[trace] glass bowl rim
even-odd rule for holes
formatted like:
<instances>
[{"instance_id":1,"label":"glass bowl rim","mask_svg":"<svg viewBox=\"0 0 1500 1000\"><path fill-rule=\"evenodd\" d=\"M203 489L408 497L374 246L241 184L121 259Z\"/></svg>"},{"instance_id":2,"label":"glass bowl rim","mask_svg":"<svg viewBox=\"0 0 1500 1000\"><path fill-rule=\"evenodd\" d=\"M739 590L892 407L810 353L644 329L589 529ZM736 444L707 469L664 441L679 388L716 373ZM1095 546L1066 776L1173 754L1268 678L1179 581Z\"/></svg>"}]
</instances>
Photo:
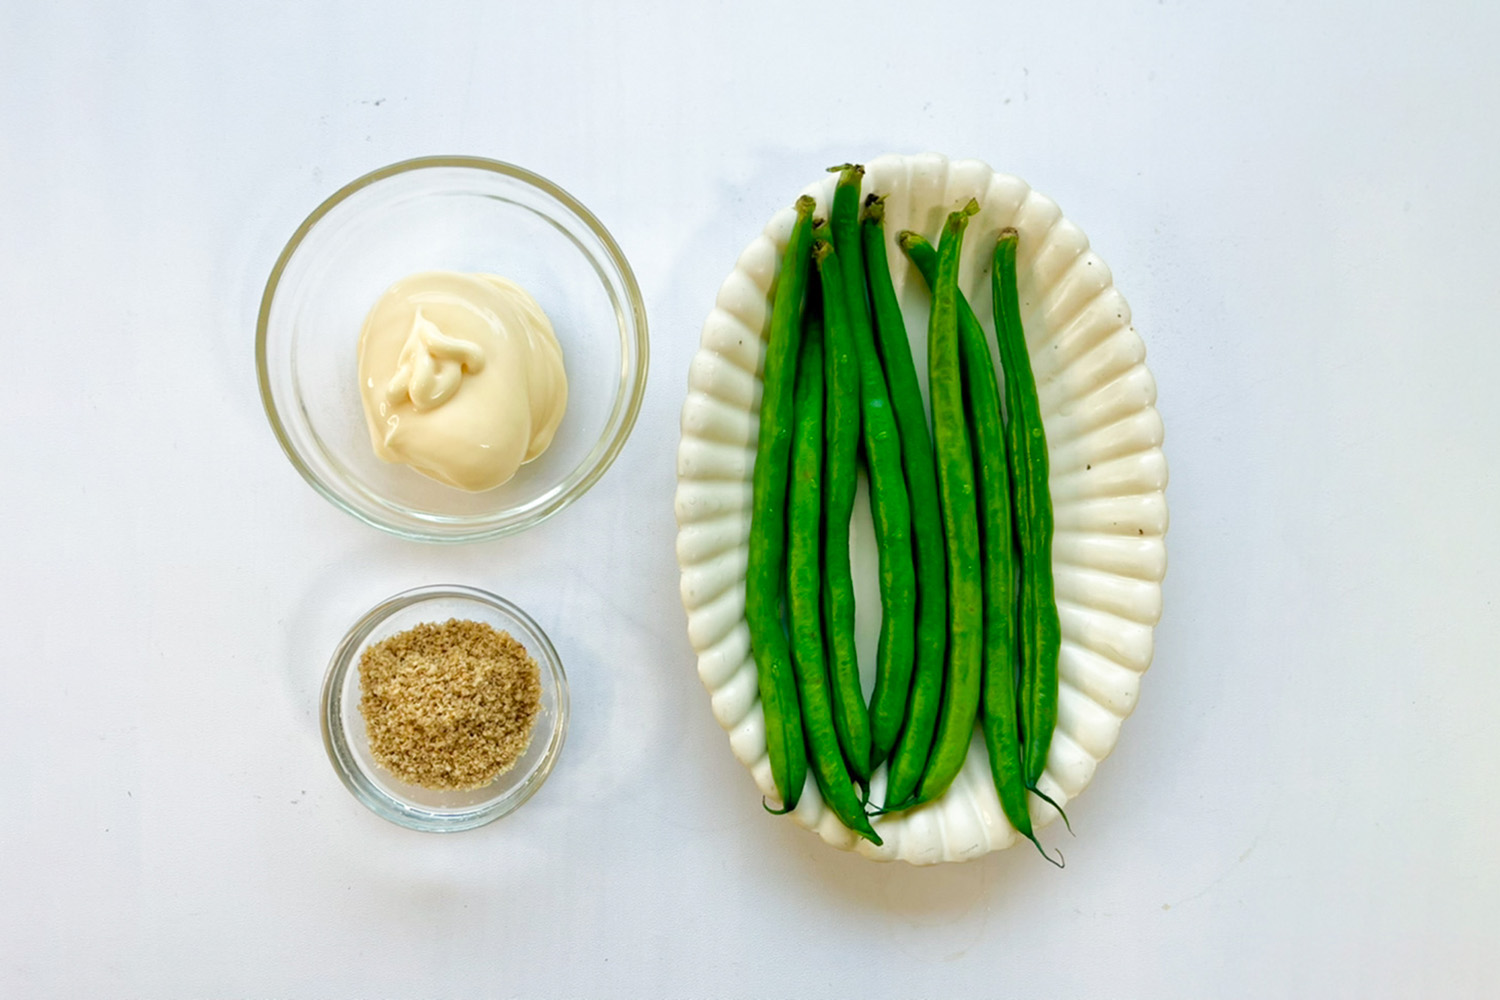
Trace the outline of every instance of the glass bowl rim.
<instances>
[{"instance_id":1,"label":"glass bowl rim","mask_svg":"<svg viewBox=\"0 0 1500 1000\"><path fill-rule=\"evenodd\" d=\"M343 785L356 799L380 817L405 828L423 832L456 832L477 828L515 811L540 789L554 767L566 738L570 709L569 685L561 658L543 628L515 602L479 588L457 584L439 584L413 588L388 597L361 615L343 636L329 661L320 696L320 725L325 751ZM342 721L343 688L350 669L356 669L355 655L377 627L393 615L426 600L452 598L483 604L517 620L537 640L535 648L528 644L527 651L551 677L556 707L542 759L524 780L501 796L462 810L434 811L398 804L354 764Z\"/></svg>"},{"instance_id":2,"label":"glass bowl rim","mask_svg":"<svg viewBox=\"0 0 1500 1000\"><path fill-rule=\"evenodd\" d=\"M588 491L613 464L633 430L643 402L649 369L649 333L643 296L631 266L615 239L591 211L573 196L540 174L504 161L472 155L428 155L406 159L373 170L345 184L316 207L293 232L272 266L261 298L256 325L256 366L260 401L282 451L302 478L330 503L365 523L396 536L418 541L455 544L499 538L536 526L561 511ZM606 448L580 478L546 504L522 519L463 531L440 531L465 522L465 517L434 516L428 530L395 524L358 508L343 498L308 465L283 423L271 386L267 347L271 310L286 269L310 232L332 211L355 194L382 181L403 174L431 168L463 168L491 172L532 187L551 197L585 224L604 249L606 259L621 279L634 352L634 374L624 386L625 406Z\"/></svg>"}]
</instances>

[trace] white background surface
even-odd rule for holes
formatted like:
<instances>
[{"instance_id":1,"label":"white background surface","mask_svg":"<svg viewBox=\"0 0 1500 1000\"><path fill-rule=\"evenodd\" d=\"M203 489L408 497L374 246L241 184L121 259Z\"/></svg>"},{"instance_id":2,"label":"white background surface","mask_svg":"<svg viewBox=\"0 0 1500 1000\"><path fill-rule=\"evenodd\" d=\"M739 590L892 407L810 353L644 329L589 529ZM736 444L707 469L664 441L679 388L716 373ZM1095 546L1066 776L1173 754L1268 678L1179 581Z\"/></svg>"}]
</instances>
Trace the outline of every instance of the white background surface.
<instances>
[{"instance_id":1,"label":"white background surface","mask_svg":"<svg viewBox=\"0 0 1500 1000\"><path fill-rule=\"evenodd\" d=\"M1496 650L1500 496L1496 250L1500 14L1482 4L1263 4L905 4L539 4L161 4L0 6L0 483L0 993L7 996L448 995L1484 996L1500 990ZM1110 264L1151 353L1172 467L1170 561L1156 661L1119 746L1075 808L1064 873L1021 850L939 870L872 865L767 814L709 712L685 635L673 551L674 452L687 363L720 280L766 217L831 162L928 149L985 159L1056 198ZM434 151L493 155L550 176L597 212L635 264L652 322L652 376L636 433L609 475L583 501L527 536L462 548L434 548L383 537L317 498L279 453L257 401L251 346L260 286L285 237L323 197L368 168ZM572 675L570 743L544 791L513 818L454 838L417 835L382 823L347 795L324 758L314 708L326 658L352 618L391 592L434 581L478 584L518 600L549 630Z\"/></svg>"}]
</instances>

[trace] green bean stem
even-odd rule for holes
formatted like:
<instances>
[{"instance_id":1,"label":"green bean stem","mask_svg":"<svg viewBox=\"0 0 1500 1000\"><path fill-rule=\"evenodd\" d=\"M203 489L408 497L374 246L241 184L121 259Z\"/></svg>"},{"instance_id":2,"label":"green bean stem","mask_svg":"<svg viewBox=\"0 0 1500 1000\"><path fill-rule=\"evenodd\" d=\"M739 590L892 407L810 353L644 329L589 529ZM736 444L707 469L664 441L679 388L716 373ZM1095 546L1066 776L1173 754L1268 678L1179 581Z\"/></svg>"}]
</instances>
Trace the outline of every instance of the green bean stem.
<instances>
[{"instance_id":1,"label":"green bean stem","mask_svg":"<svg viewBox=\"0 0 1500 1000\"><path fill-rule=\"evenodd\" d=\"M789 519L787 608L791 634L792 651L808 753L815 778L824 800L845 826L878 845L882 842L871 826L842 755L833 717L820 611L823 420L824 393L823 334L819 320L811 315L805 329L796 382L794 435L792 444Z\"/></svg>"},{"instance_id":2,"label":"green bean stem","mask_svg":"<svg viewBox=\"0 0 1500 1000\"><path fill-rule=\"evenodd\" d=\"M818 267L823 294L826 386L824 517L824 609L833 697L834 721L849 769L856 781L867 784L871 770L871 725L861 686L855 639L855 600L850 559L850 522L855 501L860 419L859 408L859 368L847 321L847 303L842 292L833 292L829 284L837 282L838 270ZM817 244L831 248L829 229L825 224L815 230Z\"/></svg>"},{"instance_id":3,"label":"green bean stem","mask_svg":"<svg viewBox=\"0 0 1500 1000\"><path fill-rule=\"evenodd\" d=\"M934 746L917 792L917 803L933 800L946 790L963 766L976 724L980 694L984 619L974 612L982 606L980 546L973 459L965 418L957 319L957 275L964 229L977 204L971 202L967 208L950 214L943 229L929 324L929 378L940 497L948 561L949 609L948 667Z\"/></svg>"},{"instance_id":4,"label":"green bean stem","mask_svg":"<svg viewBox=\"0 0 1500 1000\"><path fill-rule=\"evenodd\" d=\"M765 359L757 452L752 481L752 512L746 574L746 616L764 715L767 749L773 778L784 812L796 807L807 777L807 762L796 686L781 610L787 526L785 518L794 409L795 373L802 312L810 265L811 221L815 201L805 195L796 202L796 218L779 268L773 300Z\"/></svg>"},{"instance_id":5,"label":"green bean stem","mask_svg":"<svg viewBox=\"0 0 1500 1000\"><path fill-rule=\"evenodd\" d=\"M1019 608L1020 706L1026 786L1034 790L1043 772L1057 718L1060 627L1054 592L1051 553L1053 522L1050 494L1048 451L1036 388L1020 314L1016 260L1018 233L1013 227L1002 230L994 252L991 278L997 339L1004 372L1007 410L1006 428L1015 500L1016 535L1019 542L1020 580Z\"/></svg>"},{"instance_id":6,"label":"green bean stem","mask_svg":"<svg viewBox=\"0 0 1500 1000\"><path fill-rule=\"evenodd\" d=\"M869 198L861 231L875 330L900 437L902 466L909 495L917 583L914 664L906 720L891 755L884 799L888 808L913 796L931 750L941 696L947 637L947 591L944 540L932 443L910 343L890 272L883 225L884 199Z\"/></svg>"},{"instance_id":7,"label":"green bean stem","mask_svg":"<svg viewBox=\"0 0 1500 1000\"><path fill-rule=\"evenodd\" d=\"M862 440L870 488L870 502L876 537L882 614L876 661L876 679L869 709L872 734L871 768L884 761L895 744L905 720L913 668L916 591L909 498L903 474L900 435L872 329L859 220L862 167L851 165L841 168L833 199L831 225L847 307L847 318L859 366Z\"/></svg>"},{"instance_id":8,"label":"green bean stem","mask_svg":"<svg viewBox=\"0 0 1500 1000\"><path fill-rule=\"evenodd\" d=\"M998 382L983 329L966 299L959 293L958 324L964 383L968 401L968 420L976 455L983 567L985 650L980 719L997 795L1004 813L1014 828L1033 843L1046 859L1055 863L1040 846L1031 824L1018 727L1016 683L1018 652L1015 633L1016 567L1011 485ZM916 233L902 233L901 247L930 284L936 279L937 251Z\"/></svg>"}]
</instances>

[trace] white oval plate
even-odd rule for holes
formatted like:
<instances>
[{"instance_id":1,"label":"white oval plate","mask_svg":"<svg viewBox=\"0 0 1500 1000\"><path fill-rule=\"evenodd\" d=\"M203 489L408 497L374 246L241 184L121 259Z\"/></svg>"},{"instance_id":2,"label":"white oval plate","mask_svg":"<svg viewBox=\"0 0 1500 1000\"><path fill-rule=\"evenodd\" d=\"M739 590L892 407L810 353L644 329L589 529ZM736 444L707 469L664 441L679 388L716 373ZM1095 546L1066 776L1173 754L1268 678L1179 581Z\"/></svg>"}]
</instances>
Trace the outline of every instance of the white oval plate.
<instances>
[{"instance_id":1,"label":"white oval plate","mask_svg":"<svg viewBox=\"0 0 1500 1000\"><path fill-rule=\"evenodd\" d=\"M1002 227L1019 229L1018 268L1023 318L1048 439L1055 520L1054 573L1062 630L1058 724L1040 786L1061 805L1080 794L1116 743L1122 721L1135 708L1141 675L1150 664L1165 568L1166 470L1154 380L1144 364L1145 349L1107 267L1056 204L1017 179L974 161L930 155L880 157L867 165L864 191L887 195L885 230L894 280L925 391L928 291L894 241L901 229L914 229L935 241L946 214L975 198L982 208L967 227L960 284L992 339L989 258ZM676 500L681 593L702 682L733 749L765 795L776 800L764 739L764 722L744 613L744 581L765 335L774 276L795 217L788 206L745 248L704 325L682 413ZM876 859L924 864L972 859L1020 839L1001 811L978 729L963 769L946 794L927 806L875 822L885 843L880 848L850 833L823 804L811 776L792 818L833 845ZM872 533L862 497L852 532L862 669L870 665L879 612ZM806 189L826 216L837 178L831 175ZM1032 796L1033 822L1040 828L1056 817L1054 809ZM883 800L884 767L874 777L873 802Z\"/></svg>"}]
</instances>

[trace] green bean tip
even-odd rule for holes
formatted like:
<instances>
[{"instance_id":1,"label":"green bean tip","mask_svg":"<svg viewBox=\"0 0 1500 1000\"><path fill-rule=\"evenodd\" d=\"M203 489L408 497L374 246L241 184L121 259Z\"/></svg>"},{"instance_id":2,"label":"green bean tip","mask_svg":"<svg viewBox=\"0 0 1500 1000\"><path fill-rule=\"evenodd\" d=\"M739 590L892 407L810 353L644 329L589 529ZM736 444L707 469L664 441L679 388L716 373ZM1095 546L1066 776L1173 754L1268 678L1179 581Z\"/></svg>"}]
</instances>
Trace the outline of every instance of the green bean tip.
<instances>
[{"instance_id":1,"label":"green bean tip","mask_svg":"<svg viewBox=\"0 0 1500 1000\"><path fill-rule=\"evenodd\" d=\"M971 216L977 214L980 210L980 206L976 198L971 197L962 210L967 215Z\"/></svg>"},{"instance_id":2,"label":"green bean tip","mask_svg":"<svg viewBox=\"0 0 1500 1000\"><path fill-rule=\"evenodd\" d=\"M947 218L945 229L962 229L967 227L971 214L968 210L968 206L950 212Z\"/></svg>"},{"instance_id":3,"label":"green bean tip","mask_svg":"<svg viewBox=\"0 0 1500 1000\"><path fill-rule=\"evenodd\" d=\"M815 210L816 204L816 200L810 195L803 194L799 197L795 203L795 207L799 214L805 212L810 215Z\"/></svg>"},{"instance_id":4,"label":"green bean tip","mask_svg":"<svg viewBox=\"0 0 1500 1000\"><path fill-rule=\"evenodd\" d=\"M1007 226L1000 231L998 238L1000 241L1011 240L1017 240L1019 235L1018 230L1013 226Z\"/></svg>"},{"instance_id":5,"label":"green bean tip","mask_svg":"<svg viewBox=\"0 0 1500 1000\"><path fill-rule=\"evenodd\" d=\"M828 173L837 173L841 175L841 180L845 176L851 175L857 177L862 177L864 173L864 169L863 165L854 163L844 163L826 168Z\"/></svg>"},{"instance_id":6,"label":"green bean tip","mask_svg":"<svg viewBox=\"0 0 1500 1000\"><path fill-rule=\"evenodd\" d=\"M1060 849L1056 849L1057 857L1056 861L1045 850L1034 835L1028 835L1028 838L1033 844L1044 859L1060 870L1066 867L1065 857Z\"/></svg>"},{"instance_id":7,"label":"green bean tip","mask_svg":"<svg viewBox=\"0 0 1500 1000\"><path fill-rule=\"evenodd\" d=\"M873 193L866 197L865 208L865 220L875 222L883 222L886 195L877 195Z\"/></svg>"},{"instance_id":8,"label":"green bean tip","mask_svg":"<svg viewBox=\"0 0 1500 1000\"><path fill-rule=\"evenodd\" d=\"M1042 799L1055 810L1056 810L1062 819L1069 834L1076 836L1073 831L1069 820L1066 813L1060 805L1048 795L1036 787L1032 787L1028 786L1028 790Z\"/></svg>"},{"instance_id":9,"label":"green bean tip","mask_svg":"<svg viewBox=\"0 0 1500 1000\"><path fill-rule=\"evenodd\" d=\"M902 230L897 237L898 244L904 249L909 247L919 241L925 241L924 237L912 230Z\"/></svg>"},{"instance_id":10,"label":"green bean tip","mask_svg":"<svg viewBox=\"0 0 1500 1000\"><path fill-rule=\"evenodd\" d=\"M763 795L762 800L763 809L769 814L779 816L791 812L794 807L789 807L785 806L780 809L774 809L770 807L765 797Z\"/></svg>"}]
</instances>

